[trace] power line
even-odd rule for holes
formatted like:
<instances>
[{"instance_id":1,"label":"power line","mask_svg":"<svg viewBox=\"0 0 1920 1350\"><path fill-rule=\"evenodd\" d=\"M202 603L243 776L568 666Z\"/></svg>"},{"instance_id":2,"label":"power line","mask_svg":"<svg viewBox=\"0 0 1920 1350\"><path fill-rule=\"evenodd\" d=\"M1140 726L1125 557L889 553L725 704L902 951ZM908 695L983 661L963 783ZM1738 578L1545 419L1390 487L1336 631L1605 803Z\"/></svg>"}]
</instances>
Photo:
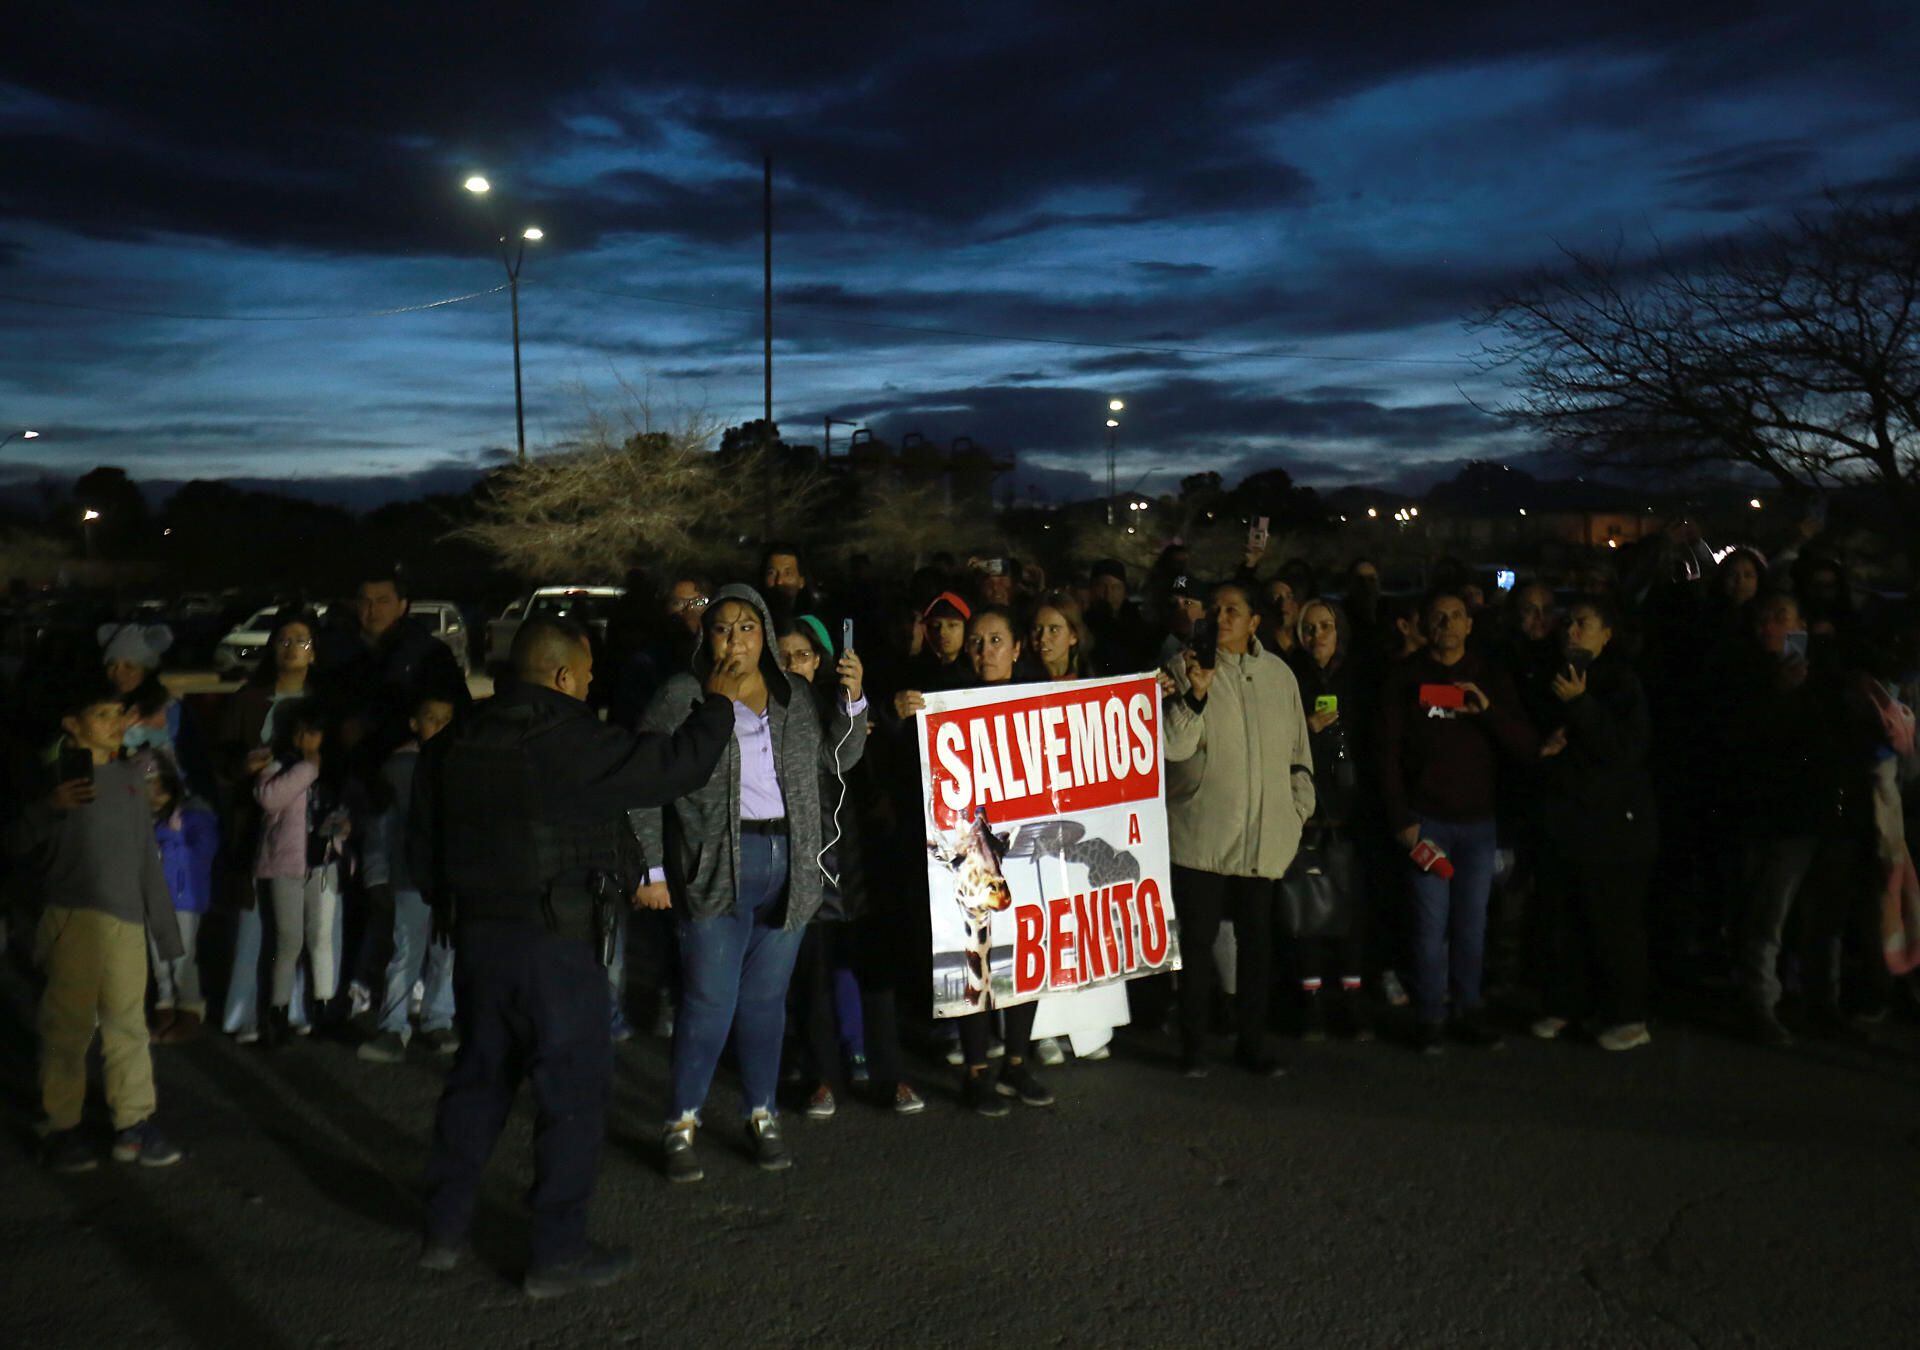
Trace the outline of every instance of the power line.
<instances>
[{"instance_id":1,"label":"power line","mask_svg":"<svg viewBox=\"0 0 1920 1350\"><path fill-rule=\"evenodd\" d=\"M1214 349L1105 342L901 324L827 316L814 312L808 316L816 322L868 329L975 340L1038 344L1106 350L1220 358L1283 359L1351 363L1467 367L1475 363L1463 358L1427 358L1342 355L1275 349ZM554 289L650 303L728 313L759 315L759 308L688 300L649 294L616 291L545 281L527 283ZM810 310L806 302L787 302L785 309Z\"/></svg>"},{"instance_id":2,"label":"power line","mask_svg":"<svg viewBox=\"0 0 1920 1350\"><path fill-rule=\"evenodd\" d=\"M200 321L257 322L307 322L396 316L459 304L496 294L507 289L504 283L489 289L417 304L370 311L349 311L313 314L248 314L171 311L101 305L89 303L0 293L0 302L120 315Z\"/></svg>"}]
</instances>

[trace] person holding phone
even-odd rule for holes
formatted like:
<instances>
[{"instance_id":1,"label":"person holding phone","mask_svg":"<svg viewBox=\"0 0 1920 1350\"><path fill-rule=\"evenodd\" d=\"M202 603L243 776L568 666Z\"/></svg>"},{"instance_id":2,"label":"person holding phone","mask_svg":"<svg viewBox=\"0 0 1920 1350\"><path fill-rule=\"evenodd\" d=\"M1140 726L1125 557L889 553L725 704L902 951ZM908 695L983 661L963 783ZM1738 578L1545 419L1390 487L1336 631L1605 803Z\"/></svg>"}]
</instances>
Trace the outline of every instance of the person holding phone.
<instances>
[{"instance_id":1,"label":"person holding phone","mask_svg":"<svg viewBox=\"0 0 1920 1350\"><path fill-rule=\"evenodd\" d=\"M1596 1016L1596 1042L1605 1050L1624 1051L1648 1044L1646 898L1657 844L1653 787L1648 765L1652 737L1647 698L1636 673L1615 651L1618 607L1607 597L1586 597L1569 610L1563 660L1550 685L1560 713L1541 747L1542 768L1535 784L1538 896L1549 954L1544 1015L1532 1025L1534 1036L1554 1040L1571 1024Z\"/></svg>"},{"instance_id":2,"label":"person holding phone","mask_svg":"<svg viewBox=\"0 0 1920 1350\"><path fill-rule=\"evenodd\" d=\"M1502 761L1532 764L1540 745L1508 674L1483 652L1468 647L1474 620L1460 591L1438 589L1426 598L1423 619L1427 648L1392 667L1382 691L1378 750L1381 787L1389 827L1409 856L1423 844L1435 845L1450 859L1451 867L1407 865L1413 887L1411 974L1417 1049L1438 1054L1445 1032L1467 1045L1492 1048L1501 1040L1484 1016L1482 989L1486 918L1496 850L1496 795Z\"/></svg>"},{"instance_id":3,"label":"person holding phone","mask_svg":"<svg viewBox=\"0 0 1920 1350\"><path fill-rule=\"evenodd\" d=\"M43 1159L49 1168L62 1174L93 1170L98 1159L83 1127L90 1047L99 1033L106 1099L114 1122L113 1158L158 1167L179 1162L183 1154L155 1126L156 1095L145 1006L150 942L158 960L178 960L185 952L155 838L144 764L120 754L129 718L118 691L101 676L76 682L63 700L62 738L51 758L58 781L6 828L6 852L31 870L45 905L34 942L34 961L47 978L38 1011L40 1103L46 1119Z\"/></svg>"},{"instance_id":4,"label":"person holding phone","mask_svg":"<svg viewBox=\"0 0 1920 1350\"><path fill-rule=\"evenodd\" d=\"M1247 584L1235 580L1216 586L1194 646L1162 670L1167 809L1172 870L1172 893L1185 956L1178 984L1182 1072L1189 1077L1206 1076L1206 1043L1215 978L1211 953L1223 917L1231 919L1235 930L1237 1062L1252 1073L1273 1076L1283 1071L1267 1045L1277 884L1295 858L1304 823L1316 809L1315 775L1306 712L1297 680L1285 661L1266 650L1259 641L1262 616Z\"/></svg>"},{"instance_id":5,"label":"person holding phone","mask_svg":"<svg viewBox=\"0 0 1920 1350\"><path fill-rule=\"evenodd\" d=\"M1312 600L1302 607L1297 624L1297 643L1291 665L1299 682L1315 769L1315 811L1307 823L1297 869L1308 856L1332 886L1339 903L1330 931L1293 936L1300 1000L1300 1024L1303 1040L1321 1040L1330 1031L1345 1039L1371 1040L1372 1032L1362 994L1365 947L1365 891L1358 836L1377 813L1371 746L1373 680L1354 665L1346 616L1339 607L1326 600Z\"/></svg>"},{"instance_id":6,"label":"person holding phone","mask_svg":"<svg viewBox=\"0 0 1920 1350\"><path fill-rule=\"evenodd\" d=\"M667 1177L692 1182L704 1176L694 1142L721 1055L731 1037L740 1062L746 1140L760 1169L772 1171L792 1166L774 1100L785 1030L785 1000L803 932L821 907L825 879L818 861L829 837L821 789L822 770L844 773L861 760L867 737L863 668L857 653L842 653L834 664L837 693L824 726L810 684L779 666L769 606L753 587L723 585L703 615L704 640L691 672L675 675L656 694L643 719L643 730L670 734L684 725L706 688L733 698L733 731L710 778L663 805L635 809L630 819L650 871L636 898L646 908L673 910L677 923L683 982L672 1050L669 1111L661 1136Z\"/></svg>"}]
</instances>

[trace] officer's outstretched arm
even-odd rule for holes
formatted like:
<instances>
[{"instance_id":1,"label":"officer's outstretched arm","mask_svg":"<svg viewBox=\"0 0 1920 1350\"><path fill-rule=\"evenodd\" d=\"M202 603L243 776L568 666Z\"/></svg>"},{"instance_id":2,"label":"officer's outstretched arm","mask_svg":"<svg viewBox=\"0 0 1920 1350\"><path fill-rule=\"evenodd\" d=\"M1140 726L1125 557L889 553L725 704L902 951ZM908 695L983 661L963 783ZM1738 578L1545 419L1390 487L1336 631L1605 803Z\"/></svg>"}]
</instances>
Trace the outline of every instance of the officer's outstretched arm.
<instances>
[{"instance_id":1,"label":"officer's outstretched arm","mask_svg":"<svg viewBox=\"0 0 1920 1350\"><path fill-rule=\"evenodd\" d=\"M709 695L693 705L685 719L670 732L617 733L626 753L596 784L596 792L605 792L608 809L619 810L642 806L662 806L703 786L710 778L733 733L733 703L727 698Z\"/></svg>"}]
</instances>

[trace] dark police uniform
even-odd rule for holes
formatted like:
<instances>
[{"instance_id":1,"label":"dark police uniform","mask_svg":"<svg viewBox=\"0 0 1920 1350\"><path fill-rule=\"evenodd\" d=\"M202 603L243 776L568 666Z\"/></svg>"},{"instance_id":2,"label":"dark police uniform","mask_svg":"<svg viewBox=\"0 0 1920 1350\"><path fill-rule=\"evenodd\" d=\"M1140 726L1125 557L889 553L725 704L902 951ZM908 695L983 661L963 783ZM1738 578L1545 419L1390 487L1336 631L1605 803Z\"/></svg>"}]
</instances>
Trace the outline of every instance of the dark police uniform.
<instances>
[{"instance_id":1,"label":"dark police uniform","mask_svg":"<svg viewBox=\"0 0 1920 1350\"><path fill-rule=\"evenodd\" d=\"M633 806L665 804L707 782L734 729L731 700L710 695L672 736L635 734L600 722L587 704L545 687L514 683L480 707L471 724L430 741L416 777L409 822L408 855L440 919L451 909L456 937L454 976L459 1049L445 1083L428 1168L428 1241L462 1243L472 1222L482 1170L507 1119L522 1076L532 1079L537 1107L532 1253L535 1270L562 1264L584 1253L586 1212L601 1148L611 1075L608 980L601 960L596 920L631 896L645 869L624 814Z\"/></svg>"}]
</instances>

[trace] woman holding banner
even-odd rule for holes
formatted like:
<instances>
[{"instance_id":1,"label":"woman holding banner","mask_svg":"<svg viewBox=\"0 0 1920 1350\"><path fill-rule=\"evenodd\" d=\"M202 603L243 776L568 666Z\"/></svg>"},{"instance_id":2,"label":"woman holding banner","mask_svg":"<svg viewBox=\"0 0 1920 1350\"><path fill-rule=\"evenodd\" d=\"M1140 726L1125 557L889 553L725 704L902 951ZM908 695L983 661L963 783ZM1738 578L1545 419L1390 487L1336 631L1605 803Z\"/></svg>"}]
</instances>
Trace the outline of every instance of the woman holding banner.
<instances>
[{"instance_id":1,"label":"woman holding banner","mask_svg":"<svg viewBox=\"0 0 1920 1350\"><path fill-rule=\"evenodd\" d=\"M1282 1071L1266 1046L1277 886L1298 851L1303 824L1315 811L1315 790L1308 727L1296 678L1284 659L1265 650L1258 638L1262 618L1245 584L1230 581L1215 588L1208 611L1211 632L1196 630L1196 641L1162 672L1166 787L1174 901L1185 959L1180 974L1182 1069L1187 1077L1206 1076L1204 1046L1215 979L1210 956L1222 917L1232 918L1236 934L1238 1063L1256 1073L1278 1076Z\"/></svg>"},{"instance_id":2,"label":"woman holding banner","mask_svg":"<svg viewBox=\"0 0 1920 1350\"><path fill-rule=\"evenodd\" d=\"M1049 995L1039 1000L1034 1027L1036 1055L1043 1064L1054 1065L1065 1061L1056 1038L1068 1038L1077 1059L1093 1062L1107 1059L1115 1027L1128 1023L1129 1013L1125 984L1115 983L1067 993ZM1028 651L1033 658L1037 678L1048 682L1090 677L1093 639L1077 602L1063 591L1046 595L1033 610Z\"/></svg>"},{"instance_id":3,"label":"woman holding banner","mask_svg":"<svg viewBox=\"0 0 1920 1350\"><path fill-rule=\"evenodd\" d=\"M1040 1108L1053 1105L1055 1098L1032 1073L1029 1063L1037 1004L1029 1001L1003 1010L1004 1067L996 1083L990 1072L989 1049L991 1011L985 1009L955 1019L964 1063L963 1102L982 1116L1002 1116L1008 1113L1006 1098L1018 1097L1024 1104ZM1013 683L1023 649L1011 613L1001 606L984 606L973 613L966 627L965 652L978 686ZM896 706L905 718L925 707L920 690L904 690L897 697Z\"/></svg>"}]
</instances>

